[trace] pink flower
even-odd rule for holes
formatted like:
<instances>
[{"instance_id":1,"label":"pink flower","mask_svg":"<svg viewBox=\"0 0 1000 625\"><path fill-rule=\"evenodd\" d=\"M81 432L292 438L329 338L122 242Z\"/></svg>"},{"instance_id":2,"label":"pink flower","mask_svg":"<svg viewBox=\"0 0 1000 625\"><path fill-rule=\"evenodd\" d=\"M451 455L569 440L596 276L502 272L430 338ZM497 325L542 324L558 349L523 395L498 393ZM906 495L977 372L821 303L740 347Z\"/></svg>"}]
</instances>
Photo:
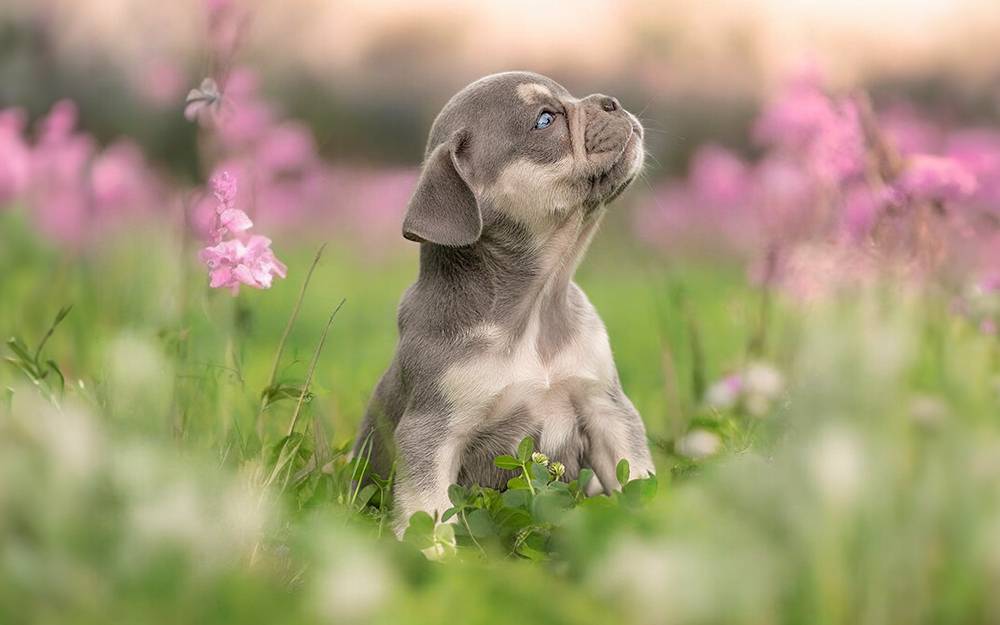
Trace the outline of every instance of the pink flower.
<instances>
[{"instance_id":1,"label":"pink flower","mask_svg":"<svg viewBox=\"0 0 1000 625\"><path fill-rule=\"evenodd\" d=\"M212 187L213 194L221 205L220 211L224 209L232 208L235 201L237 190L237 185L235 179L230 175L228 171L223 171L210 179L210 183Z\"/></svg>"},{"instance_id":2,"label":"pink flower","mask_svg":"<svg viewBox=\"0 0 1000 625\"><path fill-rule=\"evenodd\" d=\"M912 106L904 104L896 104L883 113L879 115L879 126L893 146L902 154L907 156L913 154L935 152L940 150L944 136L943 129L925 119L914 110Z\"/></svg>"},{"instance_id":3,"label":"pink flower","mask_svg":"<svg viewBox=\"0 0 1000 625\"><path fill-rule=\"evenodd\" d=\"M243 234L254 225L243 211L234 207L237 195L236 179L224 170L210 179L213 194L218 202L211 238L213 244L201 250L199 257L210 269L210 288L228 287L235 296L241 284L262 289L270 288L275 275L285 278L287 267L277 259L270 248L271 240L261 235L252 235L223 240L223 236Z\"/></svg>"},{"instance_id":4,"label":"pink flower","mask_svg":"<svg viewBox=\"0 0 1000 625\"><path fill-rule=\"evenodd\" d=\"M862 171L865 157L865 144L856 106L851 100L832 98L823 91L819 73L811 68L806 74L793 79L779 96L765 108L754 127L754 136L758 142L792 155L803 162L808 169L826 184L837 184Z\"/></svg>"},{"instance_id":5,"label":"pink flower","mask_svg":"<svg viewBox=\"0 0 1000 625\"><path fill-rule=\"evenodd\" d=\"M241 284L260 289L270 288L275 275L284 278L288 268L276 258L270 248L271 242L267 237L252 234L245 244L237 239L227 240L203 249L198 256L210 268L210 288L228 287L234 295L238 293Z\"/></svg>"},{"instance_id":6,"label":"pink flower","mask_svg":"<svg viewBox=\"0 0 1000 625\"><path fill-rule=\"evenodd\" d=\"M860 242L864 240L875 223L879 211L884 204L881 194L875 192L867 185L854 185L844 191L843 204L841 214L840 234L844 236L851 242Z\"/></svg>"},{"instance_id":7,"label":"pink flower","mask_svg":"<svg viewBox=\"0 0 1000 625\"><path fill-rule=\"evenodd\" d=\"M690 181L697 193L709 201L734 203L746 201L751 183L748 167L737 155L720 146L709 144L699 148L693 158L690 174Z\"/></svg>"},{"instance_id":8,"label":"pink flower","mask_svg":"<svg viewBox=\"0 0 1000 625\"><path fill-rule=\"evenodd\" d=\"M152 61L142 74L136 78L138 94L148 102L158 107L166 108L175 106L182 96L186 81L183 70L176 63L161 59Z\"/></svg>"},{"instance_id":9,"label":"pink flower","mask_svg":"<svg viewBox=\"0 0 1000 625\"><path fill-rule=\"evenodd\" d=\"M87 169L96 151L93 138L75 131L77 113L75 104L67 99L56 103L40 124L39 137L31 156L29 198L36 222L43 232L63 243L81 243L87 235L92 224L91 194L88 186Z\"/></svg>"},{"instance_id":10,"label":"pink flower","mask_svg":"<svg viewBox=\"0 0 1000 625\"><path fill-rule=\"evenodd\" d=\"M940 201L965 199L972 195L977 189L976 177L956 160L951 158L921 154L912 156L899 182L900 189L917 200L935 200Z\"/></svg>"},{"instance_id":11,"label":"pink flower","mask_svg":"<svg viewBox=\"0 0 1000 625\"><path fill-rule=\"evenodd\" d=\"M238 209L225 209L219 213L219 222L220 226L225 232L234 233L244 232L252 227L253 223L243 211Z\"/></svg>"},{"instance_id":12,"label":"pink flower","mask_svg":"<svg viewBox=\"0 0 1000 625\"><path fill-rule=\"evenodd\" d=\"M948 137L945 155L954 159L975 176L979 184L976 194L976 199L992 206L993 210L1000 210L1000 131L983 128L972 128L953 133Z\"/></svg>"},{"instance_id":13,"label":"pink flower","mask_svg":"<svg viewBox=\"0 0 1000 625\"><path fill-rule=\"evenodd\" d=\"M253 224L245 212L234 207L237 191L236 181L226 170L213 177L210 182L213 190L213 194L219 203L216 210L217 214L213 237L213 241L218 242L227 234L235 234L243 232L251 228Z\"/></svg>"},{"instance_id":14,"label":"pink flower","mask_svg":"<svg viewBox=\"0 0 1000 625\"><path fill-rule=\"evenodd\" d=\"M96 214L100 216L122 216L137 213L156 204L157 191L155 182L140 148L129 140L119 140L106 148L94 158L90 168L90 182Z\"/></svg>"},{"instance_id":15,"label":"pink flower","mask_svg":"<svg viewBox=\"0 0 1000 625\"><path fill-rule=\"evenodd\" d=\"M810 167L822 181L828 184L838 184L862 171L865 160L866 147L857 109L853 102L846 101L836 102L833 113L819 129L812 141L808 155Z\"/></svg>"}]
</instances>

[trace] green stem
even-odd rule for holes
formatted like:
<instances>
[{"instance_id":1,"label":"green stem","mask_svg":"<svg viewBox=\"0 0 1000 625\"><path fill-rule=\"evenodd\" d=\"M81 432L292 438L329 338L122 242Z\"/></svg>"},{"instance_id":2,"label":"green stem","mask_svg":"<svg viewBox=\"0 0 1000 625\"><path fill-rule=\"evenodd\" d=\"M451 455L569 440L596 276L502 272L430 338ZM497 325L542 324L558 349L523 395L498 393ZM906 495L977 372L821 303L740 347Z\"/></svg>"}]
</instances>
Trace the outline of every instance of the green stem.
<instances>
[{"instance_id":1,"label":"green stem","mask_svg":"<svg viewBox=\"0 0 1000 625\"><path fill-rule=\"evenodd\" d=\"M526 464L522 463L522 468L523 474L525 478L530 492L533 498L536 494L533 486L531 477L530 472Z\"/></svg>"},{"instance_id":2,"label":"green stem","mask_svg":"<svg viewBox=\"0 0 1000 625\"><path fill-rule=\"evenodd\" d=\"M326 247L325 242L317 251L300 289L295 305L285 327L277 348L269 376L260 404L256 419L256 426L259 437L262 433L263 421L263 415L268 403L268 392L274 385L281 360L289 335L298 315L308 286L314 271Z\"/></svg>"},{"instance_id":3,"label":"green stem","mask_svg":"<svg viewBox=\"0 0 1000 625\"><path fill-rule=\"evenodd\" d=\"M461 519L466 530L469 534L469 536L472 541L483 555L485 556L487 555L485 550L475 537L472 532L467 520L466 513L465 509L462 509L460 513Z\"/></svg>"},{"instance_id":4,"label":"green stem","mask_svg":"<svg viewBox=\"0 0 1000 625\"><path fill-rule=\"evenodd\" d=\"M316 367L329 330L335 317L347 299L342 299L330 315L313 356L310 366L287 431L285 436L290 436L294 431L296 425Z\"/></svg>"}]
</instances>

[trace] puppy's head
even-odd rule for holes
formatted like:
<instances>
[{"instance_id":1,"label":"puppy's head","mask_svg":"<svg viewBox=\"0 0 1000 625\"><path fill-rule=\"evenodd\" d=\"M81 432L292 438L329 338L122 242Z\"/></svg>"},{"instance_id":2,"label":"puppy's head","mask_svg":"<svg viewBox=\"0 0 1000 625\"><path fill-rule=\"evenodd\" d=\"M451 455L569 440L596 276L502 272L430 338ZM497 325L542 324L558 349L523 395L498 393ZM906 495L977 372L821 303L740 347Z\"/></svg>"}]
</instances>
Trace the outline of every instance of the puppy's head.
<instances>
[{"instance_id":1,"label":"puppy's head","mask_svg":"<svg viewBox=\"0 0 1000 625\"><path fill-rule=\"evenodd\" d=\"M530 72L507 72L486 77L467 86L450 100L433 123L426 151L422 175L409 205L402 229L406 239L449 246L473 245L491 225L503 219L513 220L534 231L558 222L574 211L589 214L616 197L630 184L641 168L644 154L642 125L613 97L597 94L578 99L553 80Z\"/></svg>"}]
</instances>

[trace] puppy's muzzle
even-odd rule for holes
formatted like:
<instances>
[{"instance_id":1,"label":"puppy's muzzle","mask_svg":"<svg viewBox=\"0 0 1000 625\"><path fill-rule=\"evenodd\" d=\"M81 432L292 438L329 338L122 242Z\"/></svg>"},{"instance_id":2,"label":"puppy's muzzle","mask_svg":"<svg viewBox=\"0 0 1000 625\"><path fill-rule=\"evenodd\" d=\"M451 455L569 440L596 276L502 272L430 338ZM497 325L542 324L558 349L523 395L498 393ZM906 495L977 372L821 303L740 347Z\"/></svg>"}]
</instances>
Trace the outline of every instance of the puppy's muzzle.
<instances>
[{"instance_id":1,"label":"puppy's muzzle","mask_svg":"<svg viewBox=\"0 0 1000 625\"><path fill-rule=\"evenodd\" d=\"M642 128L634 117L622 108L617 99L606 95L596 94L583 99L582 115L586 115L584 125L584 145L590 170L587 175L590 191L588 199L589 204L606 202L619 194L631 182L635 161L641 157Z\"/></svg>"}]
</instances>

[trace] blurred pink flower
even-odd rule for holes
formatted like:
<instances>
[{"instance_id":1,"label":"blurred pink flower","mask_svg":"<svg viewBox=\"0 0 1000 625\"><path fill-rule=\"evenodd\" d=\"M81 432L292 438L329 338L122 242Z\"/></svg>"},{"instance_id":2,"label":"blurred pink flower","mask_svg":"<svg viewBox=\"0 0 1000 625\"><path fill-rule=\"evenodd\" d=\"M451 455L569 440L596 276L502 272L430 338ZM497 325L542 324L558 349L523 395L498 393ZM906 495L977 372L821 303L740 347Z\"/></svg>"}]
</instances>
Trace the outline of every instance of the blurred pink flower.
<instances>
[{"instance_id":1,"label":"blurred pink flower","mask_svg":"<svg viewBox=\"0 0 1000 625\"><path fill-rule=\"evenodd\" d=\"M259 141L276 122L276 115L272 106L259 98L259 81L255 73L245 68L237 68L230 73L223 87L225 91L225 108L219 116L216 130L219 140L225 149L232 153L237 153L251 148L255 142Z\"/></svg>"},{"instance_id":2,"label":"blurred pink flower","mask_svg":"<svg viewBox=\"0 0 1000 625\"><path fill-rule=\"evenodd\" d=\"M19 109L0 110L0 208L8 202L21 196L28 185L31 165L30 160L30 150L24 135L26 120L24 112Z\"/></svg>"},{"instance_id":3,"label":"blurred pink flower","mask_svg":"<svg viewBox=\"0 0 1000 625\"><path fill-rule=\"evenodd\" d=\"M878 212L884 204L883 198L866 185L857 184L849 187L843 191L843 205L841 213L840 234L845 237L848 241L856 243L863 241L870 231L875 222Z\"/></svg>"},{"instance_id":4,"label":"blurred pink flower","mask_svg":"<svg viewBox=\"0 0 1000 625\"><path fill-rule=\"evenodd\" d=\"M95 157L90 167L90 181L94 204L94 211L99 217L133 215L154 205L157 200L156 184L139 146L129 140L120 140L107 147Z\"/></svg>"},{"instance_id":5,"label":"blurred pink flower","mask_svg":"<svg viewBox=\"0 0 1000 625\"><path fill-rule=\"evenodd\" d=\"M987 204L988 208L1000 213L1000 131L986 128L969 128L950 134L946 142L945 155L955 160L975 176L978 183L975 199Z\"/></svg>"},{"instance_id":6,"label":"blurred pink flower","mask_svg":"<svg viewBox=\"0 0 1000 625\"><path fill-rule=\"evenodd\" d=\"M75 132L77 114L76 107L71 101L63 100L54 105L47 116L41 120L36 146L32 152L29 191L30 202L36 222L43 232L61 242L76 244L82 243L91 228L92 205L87 176L87 168L97 149L91 137Z\"/></svg>"},{"instance_id":7,"label":"blurred pink flower","mask_svg":"<svg viewBox=\"0 0 1000 625\"><path fill-rule=\"evenodd\" d=\"M161 59L150 62L136 82L138 93L149 103L161 108L174 107L181 99L186 83L186 78L184 72L176 63Z\"/></svg>"},{"instance_id":8,"label":"blurred pink flower","mask_svg":"<svg viewBox=\"0 0 1000 625\"><path fill-rule=\"evenodd\" d=\"M828 96L822 92L820 86L811 82L791 85L765 108L756 122L753 131L754 137L759 143L793 149L799 149L809 144L817 134L834 121L837 115Z\"/></svg>"},{"instance_id":9,"label":"blurred pink flower","mask_svg":"<svg viewBox=\"0 0 1000 625\"><path fill-rule=\"evenodd\" d=\"M693 157L689 178L691 184L695 192L708 201L736 203L746 201L750 192L751 179L748 166L736 155L727 149L713 144L708 144L699 148Z\"/></svg>"},{"instance_id":10,"label":"blurred pink flower","mask_svg":"<svg viewBox=\"0 0 1000 625\"><path fill-rule=\"evenodd\" d=\"M864 165L866 147L857 109L853 102L845 100L835 104L834 113L818 131L813 139L808 155L810 166L818 177L827 184L838 184L862 171Z\"/></svg>"},{"instance_id":11,"label":"blurred pink flower","mask_svg":"<svg viewBox=\"0 0 1000 625\"><path fill-rule=\"evenodd\" d=\"M951 158L919 154L911 157L898 183L900 190L917 200L960 200L968 198L976 191L977 183L975 176L956 160Z\"/></svg>"},{"instance_id":12,"label":"blurred pink flower","mask_svg":"<svg viewBox=\"0 0 1000 625\"><path fill-rule=\"evenodd\" d=\"M878 115L880 128L895 149L905 156L920 153L934 153L939 151L944 141L945 133L942 128L923 117L910 105L903 103L898 103Z\"/></svg>"},{"instance_id":13,"label":"blurred pink flower","mask_svg":"<svg viewBox=\"0 0 1000 625\"><path fill-rule=\"evenodd\" d=\"M762 112L753 129L754 138L760 143L804 160L805 166L825 184L837 184L862 171L865 155L865 146L856 105L849 99L831 97L823 91L820 73L811 67L803 73L792 78L780 94Z\"/></svg>"}]
</instances>

